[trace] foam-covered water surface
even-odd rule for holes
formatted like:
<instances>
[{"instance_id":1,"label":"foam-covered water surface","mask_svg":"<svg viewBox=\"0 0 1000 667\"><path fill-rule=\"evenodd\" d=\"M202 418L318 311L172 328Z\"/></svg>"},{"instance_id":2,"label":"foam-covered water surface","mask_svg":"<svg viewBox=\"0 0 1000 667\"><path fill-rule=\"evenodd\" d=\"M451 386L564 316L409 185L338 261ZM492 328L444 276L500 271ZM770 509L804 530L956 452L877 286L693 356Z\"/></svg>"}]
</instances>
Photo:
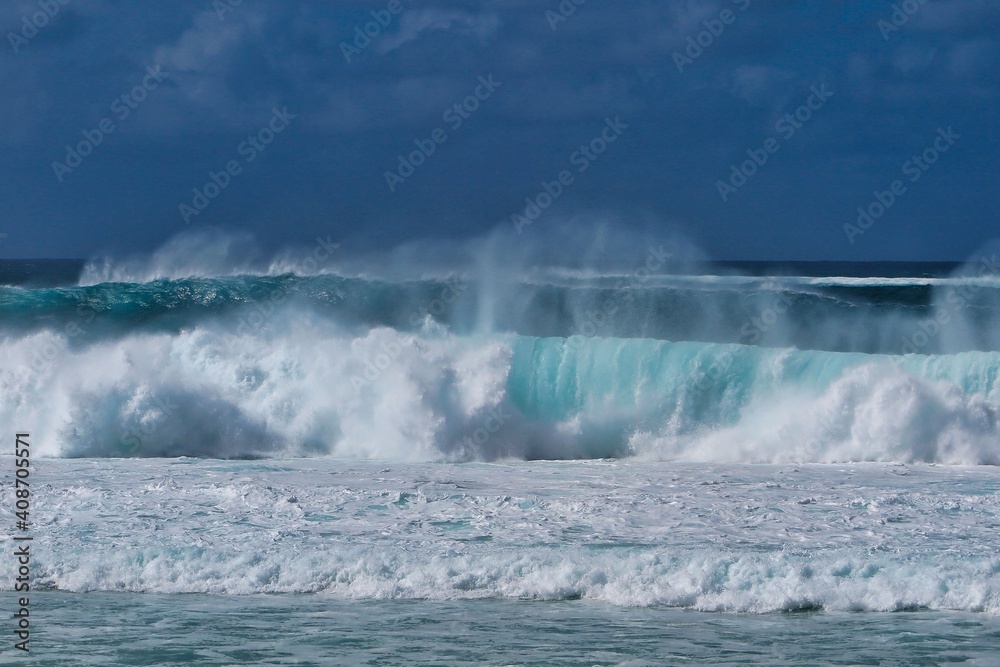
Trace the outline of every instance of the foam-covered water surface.
<instances>
[{"instance_id":1,"label":"foam-covered water surface","mask_svg":"<svg viewBox=\"0 0 1000 667\"><path fill-rule=\"evenodd\" d=\"M33 475L35 504L34 587L45 590L216 594L313 593L338 599L467 599L594 600L612 605L758 613L803 610L855 611L944 610L1000 615L1000 479L995 468L873 464L773 466L671 463L625 460L394 465L323 458L263 461L42 459ZM11 489L4 487L0 520L10 522Z\"/></svg>"},{"instance_id":2,"label":"foam-covered water surface","mask_svg":"<svg viewBox=\"0 0 1000 667\"><path fill-rule=\"evenodd\" d=\"M513 252L475 254L460 262L347 259L234 259L230 247L185 241L143 260L88 264L75 284L18 275L0 290L0 421L31 433L32 639L47 664L767 664L991 664L990 650L1000 634L1000 263L994 253L962 266L837 265L789 274L778 267L668 267L670 251L657 243L615 266L533 264ZM15 524L13 487L0 492L0 523ZM95 644L105 628L125 624L111 642Z\"/></svg>"}]
</instances>

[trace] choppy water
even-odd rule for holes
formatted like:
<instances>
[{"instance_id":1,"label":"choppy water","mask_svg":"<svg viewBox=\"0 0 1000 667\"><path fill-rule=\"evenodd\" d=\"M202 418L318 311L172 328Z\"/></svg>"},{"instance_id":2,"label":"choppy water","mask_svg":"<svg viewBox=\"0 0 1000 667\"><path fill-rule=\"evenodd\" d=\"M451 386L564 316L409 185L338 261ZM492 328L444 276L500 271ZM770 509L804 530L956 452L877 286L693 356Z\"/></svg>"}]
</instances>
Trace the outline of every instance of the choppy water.
<instances>
[{"instance_id":1,"label":"choppy water","mask_svg":"<svg viewBox=\"0 0 1000 667\"><path fill-rule=\"evenodd\" d=\"M835 275L656 274L545 270L516 276L461 274L407 280L335 271L171 271L91 264L80 281L26 278L24 266L0 291L0 421L33 435L33 654L40 664L943 664L991 664L1000 613L1000 337L1000 272L994 255L963 268L849 267ZM12 487L2 487L0 525L14 525ZM12 581L0 579L13 612Z\"/></svg>"},{"instance_id":2,"label":"choppy water","mask_svg":"<svg viewBox=\"0 0 1000 667\"><path fill-rule=\"evenodd\" d=\"M48 664L675 664L850 665L991 664L1000 635L1000 482L993 468L882 464L777 466L685 464L618 461L387 464L324 459L256 461L46 459L36 465L33 619L33 654ZM1 506L13 502L6 487Z\"/></svg>"},{"instance_id":3,"label":"choppy water","mask_svg":"<svg viewBox=\"0 0 1000 667\"><path fill-rule=\"evenodd\" d=\"M391 465L323 459L230 462L195 460L115 460L43 460L35 474L35 525L44 538L35 548L34 576L37 587L78 592L99 591L236 594L275 593L321 593L346 599L593 599L624 606L675 606L712 611L766 612L808 609L892 611L926 608L996 614L1000 609L1000 497L995 468L861 464L849 466L718 465L601 461Z\"/></svg>"},{"instance_id":4,"label":"choppy water","mask_svg":"<svg viewBox=\"0 0 1000 667\"><path fill-rule=\"evenodd\" d=\"M998 618L976 614L913 612L877 615L833 612L812 612L777 615L706 614L673 609L616 607L585 600L551 603L499 600L457 601L345 601L319 596L186 596L46 593L36 595L42 617L35 655L16 664L75 665L374 665L615 666L706 665L719 666L768 665L776 667L878 665L884 667L928 667L942 664L994 666L1000 627Z\"/></svg>"}]
</instances>

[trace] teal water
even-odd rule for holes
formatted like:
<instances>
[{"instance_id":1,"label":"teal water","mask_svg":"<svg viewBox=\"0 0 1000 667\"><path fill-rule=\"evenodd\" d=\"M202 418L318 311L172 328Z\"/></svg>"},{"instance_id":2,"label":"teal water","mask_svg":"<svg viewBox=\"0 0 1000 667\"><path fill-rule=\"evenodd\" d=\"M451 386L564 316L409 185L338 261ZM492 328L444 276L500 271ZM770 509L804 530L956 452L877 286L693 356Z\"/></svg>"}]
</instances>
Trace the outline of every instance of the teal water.
<instances>
[{"instance_id":1,"label":"teal water","mask_svg":"<svg viewBox=\"0 0 1000 667\"><path fill-rule=\"evenodd\" d=\"M615 607L586 600L550 602L485 600L453 602L410 601L342 601L322 595L294 596L183 596L106 593L75 594L48 592L33 597L35 627L30 658L15 655L5 646L3 664L86 665L464 665L734 665L880 665L995 665L1000 638L1000 618L978 614L917 612L878 614L811 612L767 615L713 614L672 609Z\"/></svg>"}]
</instances>

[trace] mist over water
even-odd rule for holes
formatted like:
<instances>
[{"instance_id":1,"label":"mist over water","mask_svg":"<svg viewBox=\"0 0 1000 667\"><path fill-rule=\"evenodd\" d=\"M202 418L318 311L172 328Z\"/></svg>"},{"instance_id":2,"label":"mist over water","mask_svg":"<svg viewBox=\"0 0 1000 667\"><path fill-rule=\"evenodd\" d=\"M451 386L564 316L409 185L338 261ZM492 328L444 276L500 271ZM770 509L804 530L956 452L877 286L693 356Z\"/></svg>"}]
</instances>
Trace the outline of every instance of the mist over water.
<instances>
[{"instance_id":1,"label":"mist over water","mask_svg":"<svg viewBox=\"0 0 1000 667\"><path fill-rule=\"evenodd\" d=\"M472 242L419 242L378 254L348 253L332 239L320 237L312 247L265 253L249 237L211 232L178 237L150 257L91 260L75 285L0 287L0 416L12 423L37 423L42 453L52 456L144 457L187 456L217 457L326 456L413 461L634 457L686 461L767 462L900 461L989 464L1000 462L998 406L1000 267L994 249L986 248L963 265L795 265L713 264L680 236L660 240L610 225L531 230L529 239L504 229Z\"/></svg>"},{"instance_id":2,"label":"mist over water","mask_svg":"<svg viewBox=\"0 0 1000 667\"><path fill-rule=\"evenodd\" d=\"M0 421L31 425L32 449L48 486L35 520L56 530L34 554L35 586L56 591L233 595L304 594L392 605L415 599L439 601L585 600L615 606L747 612L926 610L999 613L997 543L982 526L996 523L998 497L992 466L1000 464L1000 348L996 339L997 255L986 251L962 265L856 265L713 263L680 239L660 240L597 228L525 239L501 231L474 242L422 242L375 254L348 252L332 239L277 253L263 252L250 238L213 233L179 237L149 258L92 260L75 280L29 281L0 289Z\"/></svg>"}]
</instances>

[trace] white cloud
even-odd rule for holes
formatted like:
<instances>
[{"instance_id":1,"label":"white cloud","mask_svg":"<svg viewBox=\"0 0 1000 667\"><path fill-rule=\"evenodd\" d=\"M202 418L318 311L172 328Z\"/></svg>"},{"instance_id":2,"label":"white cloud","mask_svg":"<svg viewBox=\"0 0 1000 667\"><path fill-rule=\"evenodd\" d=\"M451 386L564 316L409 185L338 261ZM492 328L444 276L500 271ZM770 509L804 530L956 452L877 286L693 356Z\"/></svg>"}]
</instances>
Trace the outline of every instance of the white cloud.
<instances>
[{"instance_id":1,"label":"white cloud","mask_svg":"<svg viewBox=\"0 0 1000 667\"><path fill-rule=\"evenodd\" d=\"M399 16L399 31L381 36L377 46L379 52L386 53L392 51L409 42L416 40L422 33L430 31L447 31L474 36L481 43L487 43L500 26L500 21L496 14L492 13L473 14L459 11L443 11L436 9L410 9Z\"/></svg>"},{"instance_id":2,"label":"white cloud","mask_svg":"<svg viewBox=\"0 0 1000 667\"><path fill-rule=\"evenodd\" d=\"M743 65L735 68L733 72L733 81L731 92L736 96L756 106L768 102L773 102L776 91L780 91L783 98L787 93L786 82L796 77L793 73L777 67L758 65Z\"/></svg>"}]
</instances>

